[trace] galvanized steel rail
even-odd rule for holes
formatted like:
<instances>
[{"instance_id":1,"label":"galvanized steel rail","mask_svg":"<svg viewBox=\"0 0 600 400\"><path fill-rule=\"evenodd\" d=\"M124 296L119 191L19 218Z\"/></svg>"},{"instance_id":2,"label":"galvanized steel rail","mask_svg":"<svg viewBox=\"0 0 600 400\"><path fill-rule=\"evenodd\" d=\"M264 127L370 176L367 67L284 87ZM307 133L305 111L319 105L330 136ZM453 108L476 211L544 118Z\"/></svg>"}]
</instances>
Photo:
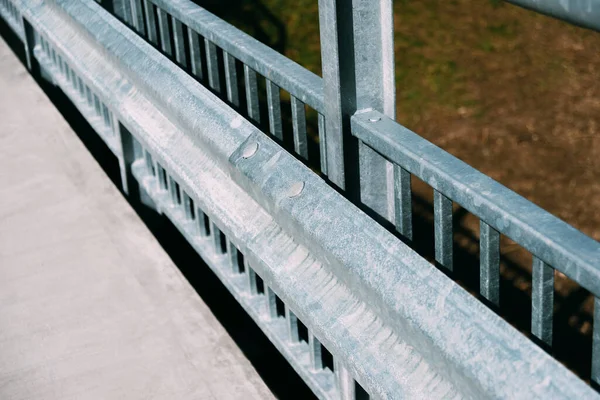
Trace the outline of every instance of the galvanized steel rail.
<instances>
[{"instance_id":1,"label":"galvanized steel rail","mask_svg":"<svg viewBox=\"0 0 600 400\"><path fill-rule=\"evenodd\" d=\"M305 104L319 112L322 172L355 202L392 222L403 237L412 238L410 176L416 175L434 188L436 260L452 270L452 201L456 201L481 219L481 289L485 298L498 303L499 236L505 234L534 254L532 332L550 345L552 338L553 268L558 269L600 297L600 244L394 122L392 25L390 1L320 0L324 72L323 80L186 0L115 0L109 7L145 38L146 42L91 0L0 0L0 14L25 44L30 68L61 88L119 159L125 192L135 193L170 219L320 399L387 398L595 398L597 393L355 206L305 166ZM280 88L292 94L294 146L288 153L278 144L281 134ZM267 133L257 128L257 73L266 79L269 122ZM595 303L593 380L599 377L600 306ZM360 161L358 171L345 163L348 152L355 152ZM237 80L235 62L244 64L244 86ZM245 92L247 110L239 110L241 91ZM224 61L224 72L215 64L220 56ZM348 79L370 72L364 81Z\"/></svg>"}]
</instances>

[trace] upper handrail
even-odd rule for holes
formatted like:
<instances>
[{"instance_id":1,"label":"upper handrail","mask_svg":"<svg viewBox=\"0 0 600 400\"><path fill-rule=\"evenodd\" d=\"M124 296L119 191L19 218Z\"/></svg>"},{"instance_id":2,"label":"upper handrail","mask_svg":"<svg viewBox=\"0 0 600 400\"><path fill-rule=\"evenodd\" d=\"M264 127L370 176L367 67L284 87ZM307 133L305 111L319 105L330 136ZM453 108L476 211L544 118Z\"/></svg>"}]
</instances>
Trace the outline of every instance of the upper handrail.
<instances>
[{"instance_id":1,"label":"upper handrail","mask_svg":"<svg viewBox=\"0 0 600 400\"><path fill-rule=\"evenodd\" d=\"M600 31L600 0L504 0L510 3L547 15L560 19L578 26Z\"/></svg>"},{"instance_id":2,"label":"upper handrail","mask_svg":"<svg viewBox=\"0 0 600 400\"><path fill-rule=\"evenodd\" d=\"M170 14L193 30L201 35L280 87L289 92L320 113L324 113L323 98L323 83L320 77L293 61L219 18L190 0L149 0L158 7Z\"/></svg>"}]
</instances>

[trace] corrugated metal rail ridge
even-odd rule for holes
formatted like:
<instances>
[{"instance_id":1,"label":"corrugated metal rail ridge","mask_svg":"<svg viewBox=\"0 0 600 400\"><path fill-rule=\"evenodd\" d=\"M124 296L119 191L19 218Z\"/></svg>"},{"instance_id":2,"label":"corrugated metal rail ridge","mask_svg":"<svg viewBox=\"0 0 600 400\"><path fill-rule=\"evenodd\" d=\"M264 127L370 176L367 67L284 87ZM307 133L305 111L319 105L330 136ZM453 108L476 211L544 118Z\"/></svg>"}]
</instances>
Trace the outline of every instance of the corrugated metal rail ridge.
<instances>
[{"instance_id":1,"label":"corrugated metal rail ridge","mask_svg":"<svg viewBox=\"0 0 600 400\"><path fill-rule=\"evenodd\" d=\"M498 303L499 237L503 233L533 253L532 333L550 345L552 341L553 268L561 271L599 297L598 267L600 244L393 121L393 50L390 1L320 0L323 80L186 0L117 0L103 6L116 12L138 35L92 0L0 0L0 15L24 43L30 69L61 88L119 160L125 192L139 193L144 201L169 218L320 399L405 398L596 398L596 392L352 203L359 201L395 226L399 233L410 240L412 233L410 175L419 177L434 188L436 261L452 270L452 204L454 200L481 219L481 292L491 303ZM326 182L306 166L306 106L319 113L321 171L330 181ZM293 146L287 151L280 146L281 130L280 88L290 93L293 125ZM258 129L258 74L267 80L268 133ZM353 150L359 154L358 188L352 185L353 173L344 162L344 153ZM594 323L593 381L598 381L600 328ZM243 63L245 110L240 110L241 96L235 63ZM529 6L561 17L547 1L543 7L536 2ZM348 82L349 73L366 78L364 82ZM353 35L352 48L336 38ZM580 24L580 8L568 18ZM329 185L344 189L347 199ZM371 37L382 39L373 47Z\"/></svg>"}]
</instances>

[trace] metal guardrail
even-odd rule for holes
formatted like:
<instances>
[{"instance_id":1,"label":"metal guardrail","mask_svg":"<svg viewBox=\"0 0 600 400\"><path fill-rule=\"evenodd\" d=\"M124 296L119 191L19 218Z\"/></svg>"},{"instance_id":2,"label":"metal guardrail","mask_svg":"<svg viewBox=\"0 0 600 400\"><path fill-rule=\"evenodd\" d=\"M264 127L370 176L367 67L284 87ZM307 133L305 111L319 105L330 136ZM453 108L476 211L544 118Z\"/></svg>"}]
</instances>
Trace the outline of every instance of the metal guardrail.
<instances>
[{"instance_id":1,"label":"metal guardrail","mask_svg":"<svg viewBox=\"0 0 600 400\"><path fill-rule=\"evenodd\" d=\"M170 45L178 66L90 0L0 0L0 14L26 45L29 67L60 87L119 159L125 192L136 193L170 219L320 399L389 398L595 398L597 393L355 206L299 161L303 155L299 144L289 154L277 143L277 109L282 105L272 89L281 87L296 98L295 139L301 138L304 103L320 112L322 160L331 183L346 189L346 195L385 216L407 239L411 237L410 175L416 175L434 187L436 260L452 269L452 201L456 201L482 219L481 293L494 303L498 301L499 234L507 235L535 254L532 329L543 341L551 342L552 322L553 266L598 296L599 244L394 122L390 82L390 3L354 1L355 8L339 9L343 1L320 0L324 77L323 81L186 0L113 2L113 10L168 56ZM220 70L211 68L220 51L225 60L230 56L243 63L247 113L240 112L234 101L239 85L225 64L225 90L215 83ZM269 103L270 137L253 125L257 98L256 71L272 83ZM350 169L339 156L351 151L359 152L361 172ZM372 68L370 78L354 87L347 77ZM598 380L598 353L594 353L593 380ZM594 323L594 349L598 348L600 329ZM206 88L198 83L200 71L207 72ZM177 46L186 31L188 36L184 52ZM382 38L381 46L369 46L370 37ZM353 36L352 47L336 38ZM347 60L355 54L370 54L363 59ZM360 187L353 187L353 177L360 177ZM346 23L349 11L355 25Z\"/></svg>"}]
</instances>

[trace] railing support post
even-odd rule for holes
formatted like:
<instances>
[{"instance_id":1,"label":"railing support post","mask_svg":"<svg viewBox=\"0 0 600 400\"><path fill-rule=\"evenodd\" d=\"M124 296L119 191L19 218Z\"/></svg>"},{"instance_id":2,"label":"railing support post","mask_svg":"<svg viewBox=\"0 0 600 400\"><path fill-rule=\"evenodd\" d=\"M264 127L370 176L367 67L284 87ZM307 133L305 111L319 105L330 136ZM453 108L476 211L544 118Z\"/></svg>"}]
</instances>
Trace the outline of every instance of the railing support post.
<instances>
[{"instance_id":1,"label":"railing support post","mask_svg":"<svg viewBox=\"0 0 600 400\"><path fill-rule=\"evenodd\" d=\"M350 130L350 116L362 110L374 109L390 117L395 118L395 89L392 0L319 0L319 12L326 126L325 143L327 155L327 173L330 180L346 192L349 198L364 205L389 221L393 221L394 215L393 166L375 152L352 137Z\"/></svg>"}]
</instances>

